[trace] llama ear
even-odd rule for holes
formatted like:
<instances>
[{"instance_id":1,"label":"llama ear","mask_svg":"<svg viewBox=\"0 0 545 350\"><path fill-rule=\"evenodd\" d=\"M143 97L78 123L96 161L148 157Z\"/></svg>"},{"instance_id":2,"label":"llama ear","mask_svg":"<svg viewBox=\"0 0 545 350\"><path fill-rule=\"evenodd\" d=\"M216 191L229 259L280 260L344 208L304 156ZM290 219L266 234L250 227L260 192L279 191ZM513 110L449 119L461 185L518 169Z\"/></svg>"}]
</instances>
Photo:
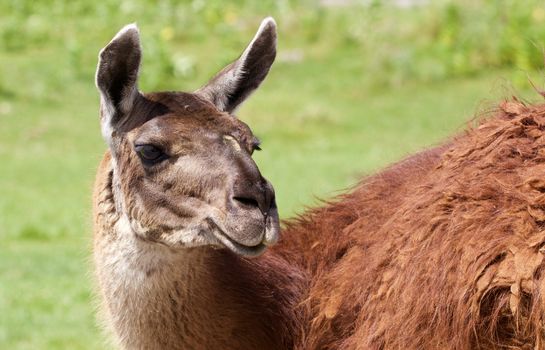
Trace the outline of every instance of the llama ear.
<instances>
[{"instance_id":1,"label":"llama ear","mask_svg":"<svg viewBox=\"0 0 545 350\"><path fill-rule=\"evenodd\" d=\"M126 122L126 120L137 98L140 94L137 87L137 81L141 58L141 51L139 35L139 31L136 24L129 24L120 30L110 42L109 44L100 51L96 75L96 85L100 93L101 101L101 127L103 136L107 142L111 144L112 133L119 129L120 125Z\"/></svg>"},{"instance_id":2,"label":"llama ear","mask_svg":"<svg viewBox=\"0 0 545 350\"><path fill-rule=\"evenodd\" d=\"M222 70L205 85L196 91L197 94L210 101L221 111L232 112L258 87L267 75L276 55L276 24L273 18L269 17L263 20L256 34L253 39L238 59L227 66Z\"/></svg>"}]
</instances>

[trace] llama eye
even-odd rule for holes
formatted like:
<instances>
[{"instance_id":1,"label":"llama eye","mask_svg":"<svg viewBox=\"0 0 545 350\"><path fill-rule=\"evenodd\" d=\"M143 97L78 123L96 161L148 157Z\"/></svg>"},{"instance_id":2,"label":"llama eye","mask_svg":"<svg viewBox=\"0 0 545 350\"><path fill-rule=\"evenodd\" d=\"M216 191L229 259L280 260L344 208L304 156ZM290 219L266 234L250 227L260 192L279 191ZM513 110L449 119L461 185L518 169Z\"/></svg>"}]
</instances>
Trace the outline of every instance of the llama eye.
<instances>
[{"instance_id":1,"label":"llama eye","mask_svg":"<svg viewBox=\"0 0 545 350\"><path fill-rule=\"evenodd\" d=\"M167 158L166 154L159 148L153 145L149 144L142 145L136 145L135 150L142 160L145 165L152 165L161 161Z\"/></svg>"}]
</instances>

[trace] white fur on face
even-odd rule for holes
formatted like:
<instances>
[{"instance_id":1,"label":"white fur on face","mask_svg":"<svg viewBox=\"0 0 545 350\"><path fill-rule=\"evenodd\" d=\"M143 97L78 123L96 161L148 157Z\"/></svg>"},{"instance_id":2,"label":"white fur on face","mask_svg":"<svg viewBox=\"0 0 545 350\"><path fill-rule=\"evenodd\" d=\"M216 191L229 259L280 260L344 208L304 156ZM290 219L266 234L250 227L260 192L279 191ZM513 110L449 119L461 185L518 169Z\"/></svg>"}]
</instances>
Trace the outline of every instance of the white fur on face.
<instances>
[{"instance_id":1,"label":"white fur on face","mask_svg":"<svg viewBox=\"0 0 545 350\"><path fill-rule=\"evenodd\" d=\"M225 142L232 147L238 152L242 151L241 150L241 147L238 141L233 137L229 135L226 135L222 137L224 138L223 139L228 142Z\"/></svg>"}]
</instances>

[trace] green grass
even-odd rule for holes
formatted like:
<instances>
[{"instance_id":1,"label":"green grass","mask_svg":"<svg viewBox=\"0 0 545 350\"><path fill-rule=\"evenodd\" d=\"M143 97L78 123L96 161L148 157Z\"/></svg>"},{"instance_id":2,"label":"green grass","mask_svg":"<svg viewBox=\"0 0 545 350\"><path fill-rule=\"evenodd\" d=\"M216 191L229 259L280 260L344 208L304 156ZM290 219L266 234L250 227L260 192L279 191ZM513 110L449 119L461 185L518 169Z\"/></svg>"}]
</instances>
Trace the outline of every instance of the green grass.
<instances>
[{"instance_id":1,"label":"green grass","mask_svg":"<svg viewBox=\"0 0 545 350\"><path fill-rule=\"evenodd\" d=\"M0 320L0 342L2 348L33 349L101 349L104 342L99 336L93 315L91 290L89 284L89 267L87 263L88 250L83 242L45 242L37 240L26 239L18 242L11 241L2 246L1 253L0 268L3 282L0 286L0 307L3 311Z\"/></svg>"},{"instance_id":2,"label":"green grass","mask_svg":"<svg viewBox=\"0 0 545 350\"><path fill-rule=\"evenodd\" d=\"M243 1L238 6L214 2L171 3L125 2L120 7L109 0L92 6L85 2L48 2L34 7L25 1L8 1L0 6L0 98L0 269L0 349L102 349L106 343L95 321L90 253L91 237L90 199L94 172L105 146L100 136L98 121L98 96L92 81L97 52L123 24L138 19L143 34L144 60L141 88L145 91L160 89L194 89L239 53L252 36L261 18L270 13L275 15L280 26L279 57L266 82L239 111L239 117L248 123L263 142L263 151L254 155L262 172L275 185L281 216L287 218L318 202L316 198L328 198L356 183L359 178L416 151L435 144L463 128L476 112L494 105L493 101L515 94L536 100L526 81L526 71L517 66L463 71L459 74L422 78L422 74L407 74L379 68L385 50L377 57L365 50L373 43L361 44L356 14L370 17L361 8L315 9L304 11L304 2L265 2L265 6ZM369 40L382 40L384 33L374 33ZM420 15L409 12L408 24ZM419 70L427 66L415 57Z\"/></svg>"}]
</instances>

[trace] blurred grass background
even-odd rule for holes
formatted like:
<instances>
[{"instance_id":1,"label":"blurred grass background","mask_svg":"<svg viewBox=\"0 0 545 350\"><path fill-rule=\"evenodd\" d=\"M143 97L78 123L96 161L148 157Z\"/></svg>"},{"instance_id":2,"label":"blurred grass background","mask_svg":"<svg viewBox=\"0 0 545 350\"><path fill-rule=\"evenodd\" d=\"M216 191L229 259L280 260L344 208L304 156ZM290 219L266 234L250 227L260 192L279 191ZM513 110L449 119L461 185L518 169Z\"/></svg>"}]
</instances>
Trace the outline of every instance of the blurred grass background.
<instances>
[{"instance_id":1,"label":"blurred grass background","mask_svg":"<svg viewBox=\"0 0 545 350\"><path fill-rule=\"evenodd\" d=\"M144 59L140 85L142 90L194 90L239 54L252 37L263 16L274 15L279 27L279 56L265 84L238 112L263 141L263 151L256 154L257 163L276 188L281 216L286 218L317 202L316 197L327 198L356 182L358 178L410 153L436 143L464 127L477 111L490 109L497 100L514 94L535 102L538 96L527 80L542 86L543 46L545 39L545 5L539 0L514 1L463 0L457 1L392 0L374 1L328 0L204 1L158 1L128 0L120 1L4 0L0 1L0 289L0 349L100 349L106 346L95 320L89 257L91 235L90 196L94 171L105 148L98 127L98 95L93 85L97 53L124 24L137 21L143 36Z\"/></svg>"}]
</instances>

